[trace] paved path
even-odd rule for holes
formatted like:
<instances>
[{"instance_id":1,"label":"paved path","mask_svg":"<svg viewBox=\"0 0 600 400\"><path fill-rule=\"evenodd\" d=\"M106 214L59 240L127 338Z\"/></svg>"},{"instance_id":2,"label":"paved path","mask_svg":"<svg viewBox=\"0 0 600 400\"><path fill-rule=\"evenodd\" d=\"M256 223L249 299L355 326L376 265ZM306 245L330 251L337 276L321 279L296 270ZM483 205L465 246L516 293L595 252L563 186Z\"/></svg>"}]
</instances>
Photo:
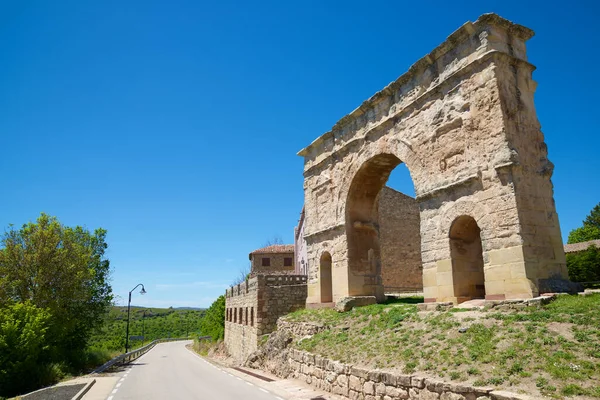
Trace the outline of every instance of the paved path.
<instances>
[{"instance_id":1,"label":"paved path","mask_svg":"<svg viewBox=\"0 0 600 400\"><path fill-rule=\"evenodd\" d=\"M238 400L242 399L257 400L277 400L282 398L247 380L244 380L212 364L185 348L189 341L184 342L172 342L159 344L146 354L127 367L123 372L119 373L119 379L107 400L152 399L175 399L190 400L201 399Z\"/></svg>"}]
</instances>

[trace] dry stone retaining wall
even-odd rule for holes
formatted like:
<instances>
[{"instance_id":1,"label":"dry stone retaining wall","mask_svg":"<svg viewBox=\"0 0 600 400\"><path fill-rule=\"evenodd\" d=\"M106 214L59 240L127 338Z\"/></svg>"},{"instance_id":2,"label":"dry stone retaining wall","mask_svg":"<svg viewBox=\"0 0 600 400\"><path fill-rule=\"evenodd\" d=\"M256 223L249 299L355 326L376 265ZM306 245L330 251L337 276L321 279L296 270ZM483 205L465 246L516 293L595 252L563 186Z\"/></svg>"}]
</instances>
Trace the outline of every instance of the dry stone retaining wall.
<instances>
[{"instance_id":1,"label":"dry stone retaining wall","mask_svg":"<svg viewBox=\"0 0 600 400\"><path fill-rule=\"evenodd\" d=\"M319 389L355 400L385 400L408 399L431 400L523 400L534 399L533 397L501 391L495 391L491 388L475 387L464 385L444 382L429 378L359 368L309 353L291 349L289 353L289 362L293 377L301 380Z\"/></svg>"}]
</instances>

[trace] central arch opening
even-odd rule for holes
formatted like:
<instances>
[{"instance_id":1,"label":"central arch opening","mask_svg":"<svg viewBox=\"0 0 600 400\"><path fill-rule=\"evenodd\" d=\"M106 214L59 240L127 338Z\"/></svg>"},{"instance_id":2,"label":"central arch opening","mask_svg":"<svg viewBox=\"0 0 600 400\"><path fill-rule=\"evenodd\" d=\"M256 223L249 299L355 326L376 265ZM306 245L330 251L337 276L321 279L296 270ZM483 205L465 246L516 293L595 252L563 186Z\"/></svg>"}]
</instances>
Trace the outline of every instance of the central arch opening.
<instances>
[{"instance_id":1,"label":"central arch opening","mask_svg":"<svg viewBox=\"0 0 600 400\"><path fill-rule=\"evenodd\" d=\"M370 295L375 296L379 302L384 299L386 294L397 294L407 292L420 292L422 288L422 272L419 207L415 199L401 192L414 193L414 186L408 170L399 158L392 154L380 154L366 161L355 175L351 184L346 205L346 228L348 244L348 289L350 296ZM402 192L386 186L386 183L402 187ZM396 179L389 179L393 171Z\"/></svg>"},{"instance_id":2,"label":"central arch opening","mask_svg":"<svg viewBox=\"0 0 600 400\"><path fill-rule=\"evenodd\" d=\"M470 216L463 215L455 219L450 228L449 234L452 266L452 274L454 293L457 303L461 303L473 299L481 299L485 298L485 288L484 265L480 229L474 218Z\"/></svg>"}]
</instances>

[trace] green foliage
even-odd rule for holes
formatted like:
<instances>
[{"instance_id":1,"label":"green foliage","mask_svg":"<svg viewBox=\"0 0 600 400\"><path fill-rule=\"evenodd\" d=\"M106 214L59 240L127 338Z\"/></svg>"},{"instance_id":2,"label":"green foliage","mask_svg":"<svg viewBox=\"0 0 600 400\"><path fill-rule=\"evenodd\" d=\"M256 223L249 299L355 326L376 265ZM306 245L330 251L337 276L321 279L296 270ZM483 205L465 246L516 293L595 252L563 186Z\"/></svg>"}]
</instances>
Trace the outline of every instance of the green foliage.
<instances>
[{"instance_id":1,"label":"green foliage","mask_svg":"<svg viewBox=\"0 0 600 400\"><path fill-rule=\"evenodd\" d=\"M202 320L200 326L201 334L211 336L213 341L223 340L224 336L225 312L225 297L221 294L211 305L206 311L205 317Z\"/></svg>"},{"instance_id":2,"label":"green foliage","mask_svg":"<svg viewBox=\"0 0 600 400\"><path fill-rule=\"evenodd\" d=\"M38 308L29 302L25 303L17 303L3 307L0 311L0 395L10 397L36 387L36 385L43 383L49 354L49 347L47 343L47 334L51 317L50 313L46 310Z\"/></svg>"},{"instance_id":3,"label":"green foliage","mask_svg":"<svg viewBox=\"0 0 600 400\"><path fill-rule=\"evenodd\" d=\"M584 224L583 226L572 230L569 234L567 242L570 244L575 243L579 243L594 240L600 239L600 228L595 226L587 225Z\"/></svg>"},{"instance_id":4,"label":"green foliage","mask_svg":"<svg viewBox=\"0 0 600 400\"><path fill-rule=\"evenodd\" d=\"M170 337L175 338L188 337L192 335L196 336L200 334L200 325L206 310L162 308L149 308L131 307L130 318L130 336L145 336L145 341L129 341L130 348L134 349L157 339ZM111 352L116 353L123 352L125 347L126 324L127 320L127 307L113 306L105 317L103 325L92 333L89 343L89 349L94 352Z\"/></svg>"},{"instance_id":5,"label":"green foliage","mask_svg":"<svg viewBox=\"0 0 600 400\"><path fill-rule=\"evenodd\" d=\"M585 222L584 220L584 225L591 226L595 226L595 227L600 229L600 203L599 203L589 212L591 213L587 216Z\"/></svg>"},{"instance_id":6,"label":"green foliage","mask_svg":"<svg viewBox=\"0 0 600 400\"><path fill-rule=\"evenodd\" d=\"M567 254L566 257L568 271L570 279L575 282L593 282L600 281L600 249L593 245L584 250L579 252Z\"/></svg>"},{"instance_id":7,"label":"green foliage","mask_svg":"<svg viewBox=\"0 0 600 400\"><path fill-rule=\"evenodd\" d=\"M64 371L79 371L90 360L86 347L93 330L100 326L112 300L112 291L109 283L110 267L105 255L106 247L106 231L100 228L93 232L79 226L73 227L64 226L55 218L42 213L35 223L31 222L23 225L19 230L10 226L0 240L0 314L16 316L13 325L34 323L26 316L31 315L43 315L44 327L40 334L44 337L44 354L37 369L20 377L31 383L40 384L60 377ZM7 376L16 373L20 364L1 365ZM37 371L46 369L44 379L35 375ZM24 306L26 311L15 309L17 305ZM33 351L32 357L37 357Z\"/></svg>"},{"instance_id":8,"label":"green foliage","mask_svg":"<svg viewBox=\"0 0 600 400\"><path fill-rule=\"evenodd\" d=\"M600 281L600 250L594 246L591 246L587 249L580 252L567 254L566 258L569 277L572 281L579 282L591 282ZM600 202L591 211L584 221L582 226L571 231L568 238L568 244L577 243L600 239Z\"/></svg>"},{"instance_id":9,"label":"green foliage","mask_svg":"<svg viewBox=\"0 0 600 400\"><path fill-rule=\"evenodd\" d=\"M583 222L582 227L574 229L569 233L568 242L569 244L574 243L578 243L587 241L600 239L600 202L590 212L590 213Z\"/></svg>"}]
</instances>

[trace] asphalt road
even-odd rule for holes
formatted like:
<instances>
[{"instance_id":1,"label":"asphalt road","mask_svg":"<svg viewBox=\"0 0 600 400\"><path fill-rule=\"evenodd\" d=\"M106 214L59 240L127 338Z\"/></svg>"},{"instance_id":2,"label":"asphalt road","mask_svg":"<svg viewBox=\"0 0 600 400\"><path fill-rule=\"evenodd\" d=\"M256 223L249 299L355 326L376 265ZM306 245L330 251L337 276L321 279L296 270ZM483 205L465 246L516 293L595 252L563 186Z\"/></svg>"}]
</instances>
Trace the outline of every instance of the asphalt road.
<instances>
[{"instance_id":1,"label":"asphalt road","mask_svg":"<svg viewBox=\"0 0 600 400\"><path fill-rule=\"evenodd\" d=\"M255 385L229 373L225 370L211 364L185 348L189 341L183 341L159 344L143 356L130 365L125 371L121 372L121 376L107 400L150 399L164 400L169 399L198 399L239 400L243 399L258 400L273 400L282 399Z\"/></svg>"}]
</instances>

